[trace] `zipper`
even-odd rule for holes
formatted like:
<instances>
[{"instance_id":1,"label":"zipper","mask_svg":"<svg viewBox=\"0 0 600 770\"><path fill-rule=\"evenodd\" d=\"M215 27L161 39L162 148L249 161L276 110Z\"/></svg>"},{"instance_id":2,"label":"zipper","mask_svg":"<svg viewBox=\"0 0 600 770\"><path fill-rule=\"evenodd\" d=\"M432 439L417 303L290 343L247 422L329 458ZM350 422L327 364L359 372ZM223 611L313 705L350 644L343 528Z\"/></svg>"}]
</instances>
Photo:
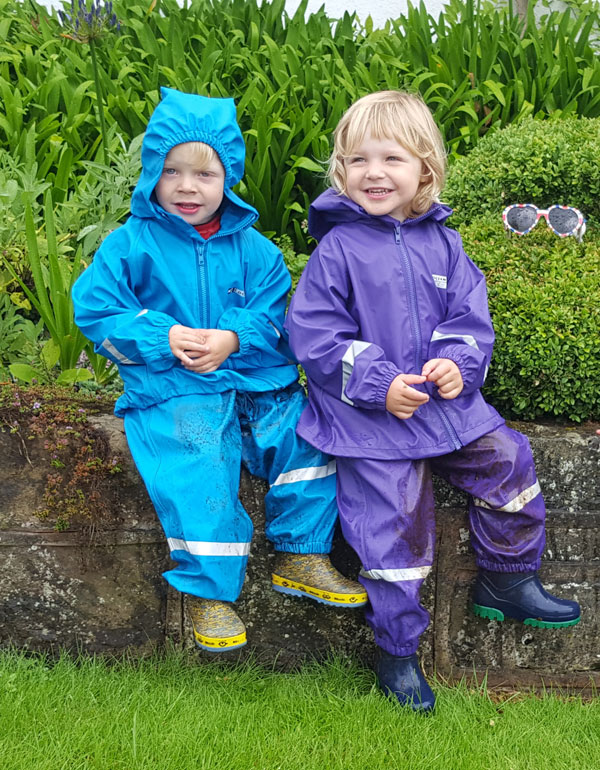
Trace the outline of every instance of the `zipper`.
<instances>
[{"instance_id":1,"label":"zipper","mask_svg":"<svg viewBox=\"0 0 600 770\"><path fill-rule=\"evenodd\" d=\"M198 286L200 310L204 328L210 328L210 323L208 301L207 283L205 255L206 241L196 241L196 251L198 266Z\"/></svg>"},{"instance_id":2,"label":"zipper","mask_svg":"<svg viewBox=\"0 0 600 770\"><path fill-rule=\"evenodd\" d=\"M418 313L415 281L412 266L402 237L400 224L394 226L396 243L402 259L408 286L408 293L409 315L412 329L415 340L415 371L420 372L423 364L421 353L422 347L422 337ZM442 405L430 398L430 403L434 406L449 437L455 449L461 449L462 445L456 432Z\"/></svg>"},{"instance_id":3,"label":"zipper","mask_svg":"<svg viewBox=\"0 0 600 770\"><path fill-rule=\"evenodd\" d=\"M437 410L443 424L456 450L461 449L462 445L458 436L450 420L445 412L444 406L431 398L431 402Z\"/></svg>"},{"instance_id":4,"label":"zipper","mask_svg":"<svg viewBox=\"0 0 600 770\"><path fill-rule=\"evenodd\" d=\"M394 227L395 233L395 240L403 262L405 275L407 280L408 288L408 293L409 315L412 329L415 340L415 360L414 358L415 371L420 372L422 367L422 359L421 355L422 343L422 338L419 320L416 296L416 289L413 270L401 233L400 224Z\"/></svg>"},{"instance_id":5,"label":"zipper","mask_svg":"<svg viewBox=\"0 0 600 770\"><path fill-rule=\"evenodd\" d=\"M234 234L246 228L249 224L246 218L235 227L226 231L221 229L206 240L199 238L196 242L196 251L198 266L198 282L200 309L204 319L204 328L210 328L210 309L208 300L207 279L207 266L205 258L205 254L207 246L212 240Z\"/></svg>"}]
</instances>

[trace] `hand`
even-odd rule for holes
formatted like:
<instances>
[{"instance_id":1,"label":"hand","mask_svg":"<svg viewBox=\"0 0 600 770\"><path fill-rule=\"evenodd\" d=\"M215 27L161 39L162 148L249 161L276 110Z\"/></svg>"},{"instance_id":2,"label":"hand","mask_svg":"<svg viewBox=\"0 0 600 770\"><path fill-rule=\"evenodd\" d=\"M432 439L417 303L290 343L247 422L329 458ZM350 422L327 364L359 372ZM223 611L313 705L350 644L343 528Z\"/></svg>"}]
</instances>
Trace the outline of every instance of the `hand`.
<instances>
[{"instance_id":1,"label":"hand","mask_svg":"<svg viewBox=\"0 0 600 770\"><path fill-rule=\"evenodd\" d=\"M425 383L426 377L421 375L400 374L392 382L388 390L386 398L386 409L395 416L400 419L407 419L411 417L418 408L429 400L429 396L409 386L411 385Z\"/></svg>"},{"instance_id":2,"label":"hand","mask_svg":"<svg viewBox=\"0 0 600 770\"><path fill-rule=\"evenodd\" d=\"M450 359L442 358L434 358L425 363L422 370L422 374L429 382L433 382L437 386L440 397L446 399L454 399L462 392L464 385L460 371L456 363Z\"/></svg>"},{"instance_id":3,"label":"hand","mask_svg":"<svg viewBox=\"0 0 600 770\"><path fill-rule=\"evenodd\" d=\"M173 325L169 330L169 344L173 355L181 361L184 366L189 366L193 364L195 355L205 352L206 348L206 340L204 335L201 330L188 327L181 325Z\"/></svg>"},{"instance_id":4,"label":"hand","mask_svg":"<svg viewBox=\"0 0 600 770\"><path fill-rule=\"evenodd\" d=\"M214 371L233 353L239 351L239 339L236 333L229 330L211 329L198 329L197 332L202 335L204 342L199 349L185 350L191 363L183 363L186 369L200 373L206 373Z\"/></svg>"}]
</instances>

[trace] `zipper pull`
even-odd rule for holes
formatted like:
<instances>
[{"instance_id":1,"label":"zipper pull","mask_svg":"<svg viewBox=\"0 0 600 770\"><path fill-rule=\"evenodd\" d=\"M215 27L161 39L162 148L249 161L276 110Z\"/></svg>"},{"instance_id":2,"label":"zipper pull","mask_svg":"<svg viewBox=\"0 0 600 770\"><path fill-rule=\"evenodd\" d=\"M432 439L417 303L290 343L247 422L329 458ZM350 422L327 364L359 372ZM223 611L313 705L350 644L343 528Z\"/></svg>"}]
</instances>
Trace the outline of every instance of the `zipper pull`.
<instances>
[{"instance_id":1,"label":"zipper pull","mask_svg":"<svg viewBox=\"0 0 600 770\"><path fill-rule=\"evenodd\" d=\"M401 242L400 226L396 225L394 228L395 234L395 238L396 244L400 244Z\"/></svg>"},{"instance_id":2,"label":"zipper pull","mask_svg":"<svg viewBox=\"0 0 600 770\"><path fill-rule=\"evenodd\" d=\"M201 244L197 244L197 251L198 261L199 265L203 266L204 264L204 256L205 244L203 243L199 243Z\"/></svg>"}]
</instances>

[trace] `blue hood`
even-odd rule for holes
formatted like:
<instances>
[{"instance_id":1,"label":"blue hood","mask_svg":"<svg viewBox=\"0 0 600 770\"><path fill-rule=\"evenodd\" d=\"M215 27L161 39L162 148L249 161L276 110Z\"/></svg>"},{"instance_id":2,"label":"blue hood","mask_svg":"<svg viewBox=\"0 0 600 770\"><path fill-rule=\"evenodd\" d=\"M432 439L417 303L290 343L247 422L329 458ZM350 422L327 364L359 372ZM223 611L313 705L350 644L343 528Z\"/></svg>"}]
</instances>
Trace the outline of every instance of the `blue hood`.
<instances>
[{"instance_id":1,"label":"blue hood","mask_svg":"<svg viewBox=\"0 0 600 770\"><path fill-rule=\"evenodd\" d=\"M161 176L166 155L175 145L193 141L202 142L212 147L217 153L225 169L224 195L235 203L247 209L251 209L229 189L239 182L244 172L245 146L237 121L234 100L230 98L213 98L183 93L173 89L162 87L161 92L162 99L152 114L146 130L142 146L142 172L132 196L131 213L139 217L155 217L159 208L151 195Z\"/></svg>"},{"instance_id":2,"label":"blue hood","mask_svg":"<svg viewBox=\"0 0 600 770\"><path fill-rule=\"evenodd\" d=\"M375 221L388 222L395 225L398 221L389 216L372 217L361 207L345 195L339 193L330 187L312 203L309 210L308 225L309 234L319 241L335 226L367 219L371 224ZM438 222L442 223L452 214L452 209L442 204L434 203L429 210L417 218L405 220L401 225L410 226L419 223L424 219L431 218Z\"/></svg>"}]
</instances>

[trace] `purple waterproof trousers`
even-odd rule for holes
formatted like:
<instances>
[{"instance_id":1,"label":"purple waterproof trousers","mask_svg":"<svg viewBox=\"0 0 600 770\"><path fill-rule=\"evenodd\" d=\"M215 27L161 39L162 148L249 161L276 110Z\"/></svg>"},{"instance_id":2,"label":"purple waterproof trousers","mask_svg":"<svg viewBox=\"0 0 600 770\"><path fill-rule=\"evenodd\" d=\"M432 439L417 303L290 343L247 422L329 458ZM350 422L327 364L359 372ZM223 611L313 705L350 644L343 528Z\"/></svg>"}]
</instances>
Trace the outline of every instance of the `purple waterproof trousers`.
<instances>
[{"instance_id":1,"label":"purple waterproof trousers","mask_svg":"<svg viewBox=\"0 0 600 770\"><path fill-rule=\"evenodd\" d=\"M432 471L471 496L469 513L471 540L479 567L498 572L524 572L538 569L545 540L545 509L528 440L525 436L504 425L456 451L442 456L416 461L337 458L338 507L344 537L357 553L362 563L360 581L366 588L370 602L365 615L374 632L376 643L392 655L410 655L416 651L420 635L428 625L429 615L419 601L420 588L433 563L435 536L435 517L431 475Z\"/></svg>"}]
</instances>

